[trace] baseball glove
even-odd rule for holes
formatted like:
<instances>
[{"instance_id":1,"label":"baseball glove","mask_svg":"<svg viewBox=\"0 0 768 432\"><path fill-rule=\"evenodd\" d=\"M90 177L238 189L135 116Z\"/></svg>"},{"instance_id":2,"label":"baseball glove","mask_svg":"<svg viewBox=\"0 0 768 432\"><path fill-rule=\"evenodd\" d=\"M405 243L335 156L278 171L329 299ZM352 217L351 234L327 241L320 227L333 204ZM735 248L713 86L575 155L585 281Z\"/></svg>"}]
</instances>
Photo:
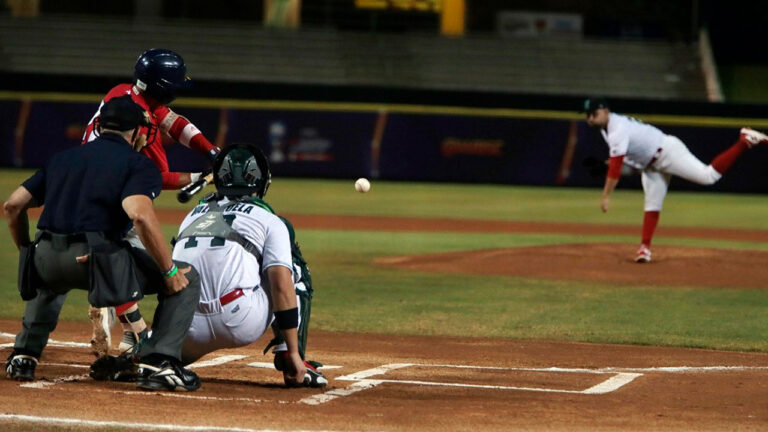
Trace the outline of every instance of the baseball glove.
<instances>
[{"instance_id":1,"label":"baseball glove","mask_svg":"<svg viewBox=\"0 0 768 432\"><path fill-rule=\"evenodd\" d=\"M587 169L590 176L594 178L603 178L607 175L608 167L607 161L592 156L585 158L582 162L582 166Z\"/></svg>"}]
</instances>

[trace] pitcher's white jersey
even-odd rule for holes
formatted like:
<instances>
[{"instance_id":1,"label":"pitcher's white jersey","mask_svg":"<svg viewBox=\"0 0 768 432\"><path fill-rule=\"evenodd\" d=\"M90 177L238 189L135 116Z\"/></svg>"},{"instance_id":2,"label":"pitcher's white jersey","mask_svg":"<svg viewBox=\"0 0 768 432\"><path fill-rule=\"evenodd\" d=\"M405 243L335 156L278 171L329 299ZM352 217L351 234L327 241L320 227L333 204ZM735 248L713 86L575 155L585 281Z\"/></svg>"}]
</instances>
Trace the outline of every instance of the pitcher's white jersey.
<instances>
[{"instance_id":1,"label":"pitcher's white jersey","mask_svg":"<svg viewBox=\"0 0 768 432\"><path fill-rule=\"evenodd\" d=\"M292 269L291 245L288 231L284 223L276 216L258 205L247 202L230 202L226 198L218 203L224 209L223 217L231 227L255 245L262 257L261 266L255 256L234 241L208 237L198 237L182 239L174 247L173 258L193 265L200 275L202 288L200 302L207 302L215 300L235 289L256 289L262 285L261 275L267 267L279 265ZM180 233L193 222L207 213L209 204L200 204L189 213L180 226Z\"/></svg>"},{"instance_id":2,"label":"pitcher's white jersey","mask_svg":"<svg viewBox=\"0 0 768 432\"><path fill-rule=\"evenodd\" d=\"M634 168L645 169L660 148L664 148L664 142L667 135L657 128L633 118L611 112L608 119L607 129L601 129L601 133L609 147L609 153L610 157L624 156L624 163Z\"/></svg>"}]
</instances>

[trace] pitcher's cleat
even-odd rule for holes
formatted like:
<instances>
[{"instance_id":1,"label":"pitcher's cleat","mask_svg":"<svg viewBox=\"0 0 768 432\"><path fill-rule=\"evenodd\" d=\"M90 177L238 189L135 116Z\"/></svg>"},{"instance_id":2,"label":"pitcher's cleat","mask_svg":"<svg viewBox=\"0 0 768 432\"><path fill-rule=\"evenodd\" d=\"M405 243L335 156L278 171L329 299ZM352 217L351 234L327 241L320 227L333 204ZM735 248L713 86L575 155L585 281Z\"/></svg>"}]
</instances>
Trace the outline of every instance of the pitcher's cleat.
<instances>
[{"instance_id":1,"label":"pitcher's cleat","mask_svg":"<svg viewBox=\"0 0 768 432\"><path fill-rule=\"evenodd\" d=\"M645 244L641 244L641 245L636 254L635 261L635 262L640 263L646 263L651 262L651 251Z\"/></svg>"},{"instance_id":2,"label":"pitcher's cleat","mask_svg":"<svg viewBox=\"0 0 768 432\"><path fill-rule=\"evenodd\" d=\"M756 145L768 143L768 135L765 134L750 128L742 128L740 131L740 139L747 144L748 147L752 147Z\"/></svg>"}]
</instances>

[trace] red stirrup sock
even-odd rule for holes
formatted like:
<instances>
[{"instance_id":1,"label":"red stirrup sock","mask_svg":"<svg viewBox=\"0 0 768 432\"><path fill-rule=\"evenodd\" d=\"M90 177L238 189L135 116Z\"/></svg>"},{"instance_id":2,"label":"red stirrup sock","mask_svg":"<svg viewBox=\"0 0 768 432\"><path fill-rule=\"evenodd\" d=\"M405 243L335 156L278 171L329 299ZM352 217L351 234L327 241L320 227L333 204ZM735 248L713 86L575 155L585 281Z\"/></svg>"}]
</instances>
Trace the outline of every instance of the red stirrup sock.
<instances>
[{"instance_id":1,"label":"red stirrup sock","mask_svg":"<svg viewBox=\"0 0 768 432\"><path fill-rule=\"evenodd\" d=\"M646 211L644 215L643 227L642 232L642 243L648 247L650 247L652 238L654 234L656 228L660 217L660 211Z\"/></svg>"},{"instance_id":2,"label":"red stirrup sock","mask_svg":"<svg viewBox=\"0 0 768 432\"><path fill-rule=\"evenodd\" d=\"M125 314L125 313L134 311L137 307L137 302L130 302L122 305L118 306L115 307L115 312L117 316L119 316Z\"/></svg>"},{"instance_id":3,"label":"red stirrup sock","mask_svg":"<svg viewBox=\"0 0 768 432\"><path fill-rule=\"evenodd\" d=\"M725 174L735 162L743 152L749 148L747 143L741 140L737 140L732 146L721 153L712 160L711 165L720 175Z\"/></svg>"}]
</instances>

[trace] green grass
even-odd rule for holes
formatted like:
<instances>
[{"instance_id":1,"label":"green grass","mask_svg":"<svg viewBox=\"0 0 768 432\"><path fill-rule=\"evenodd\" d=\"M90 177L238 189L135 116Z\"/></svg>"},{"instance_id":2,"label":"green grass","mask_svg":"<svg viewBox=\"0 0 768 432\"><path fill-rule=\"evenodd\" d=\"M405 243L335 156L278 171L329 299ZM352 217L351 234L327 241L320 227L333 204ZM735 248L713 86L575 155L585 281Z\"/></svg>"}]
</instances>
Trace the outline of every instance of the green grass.
<instances>
[{"instance_id":1,"label":"green grass","mask_svg":"<svg viewBox=\"0 0 768 432\"><path fill-rule=\"evenodd\" d=\"M374 265L376 257L482 249L593 242L622 242L635 245L637 236L580 236L564 234L379 232L299 229L297 235L311 268L316 287L312 319L312 329L336 331L492 337L702 347L725 349L768 351L768 322L763 315L768 306L768 290L760 289L617 285L509 277L426 273ZM267 198L280 213L406 216L406 217L621 224L639 227L642 216L642 192L618 189L609 214L599 212L600 189L384 182L375 180L369 194L354 193L353 180L276 179ZM661 226L767 229L768 196L760 195L671 192L666 202ZM20 318L24 307L15 289L17 254L6 229L0 229L0 272L0 299L6 307L0 311L1 318ZM768 243L703 239L659 237L656 244L759 250L768 250ZM72 292L62 314L62 319L85 321L87 304L84 292ZM0 193L4 198L31 172L11 170L0 174ZM192 206L176 203L174 193L164 193L157 201L157 207L185 209ZM150 317L156 302L151 297L141 302L146 316ZM165 234L170 239L177 227L165 226Z\"/></svg>"}]
</instances>

